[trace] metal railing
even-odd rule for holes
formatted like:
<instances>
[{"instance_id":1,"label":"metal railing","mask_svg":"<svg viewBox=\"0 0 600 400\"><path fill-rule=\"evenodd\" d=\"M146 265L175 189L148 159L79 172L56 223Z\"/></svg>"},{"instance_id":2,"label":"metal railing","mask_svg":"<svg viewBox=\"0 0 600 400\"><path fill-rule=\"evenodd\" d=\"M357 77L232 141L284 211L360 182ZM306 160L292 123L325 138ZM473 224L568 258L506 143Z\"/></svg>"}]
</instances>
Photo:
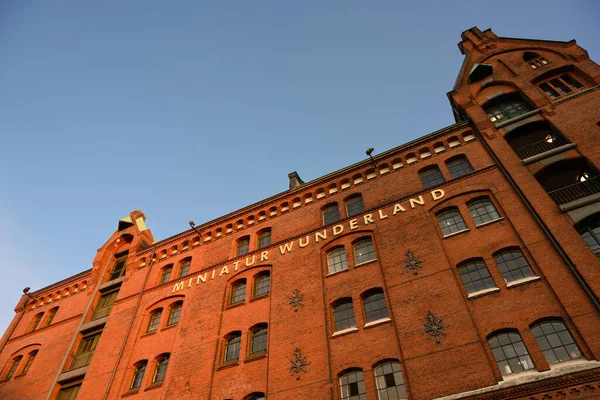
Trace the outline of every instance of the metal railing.
<instances>
[{"instance_id":1,"label":"metal railing","mask_svg":"<svg viewBox=\"0 0 600 400\"><path fill-rule=\"evenodd\" d=\"M599 193L600 193L600 177L596 177L592 177L582 182L578 182L553 191L549 191L548 194L559 206L573 201Z\"/></svg>"},{"instance_id":2,"label":"metal railing","mask_svg":"<svg viewBox=\"0 0 600 400\"><path fill-rule=\"evenodd\" d=\"M570 143L567 139L557 134L553 134L541 141L529 144L518 149L515 149L515 153L519 156L521 160L546 152Z\"/></svg>"}]
</instances>

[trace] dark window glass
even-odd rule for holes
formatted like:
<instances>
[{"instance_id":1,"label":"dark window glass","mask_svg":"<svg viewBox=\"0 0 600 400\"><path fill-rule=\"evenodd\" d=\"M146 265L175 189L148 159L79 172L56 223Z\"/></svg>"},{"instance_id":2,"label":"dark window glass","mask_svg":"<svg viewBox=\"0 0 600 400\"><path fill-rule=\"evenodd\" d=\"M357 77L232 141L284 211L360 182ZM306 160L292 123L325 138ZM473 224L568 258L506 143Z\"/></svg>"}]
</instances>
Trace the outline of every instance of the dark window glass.
<instances>
[{"instance_id":1,"label":"dark window glass","mask_svg":"<svg viewBox=\"0 0 600 400\"><path fill-rule=\"evenodd\" d=\"M378 289L371 291L363 297L363 301L366 321L367 323L388 317L388 312L385 297L382 290Z\"/></svg>"},{"instance_id":2,"label":"dark window glass","mask_svg":"<svg viewBox=\"0 0 600 400\"><path fill-rule=\"evenodd\" d=\"M468 206L469 211L477 226L490 221L496 220L500 218L500 216L493 204L488 198L482 198L469 203Z\"/></svg>"},{"instance_id":3,"label":"dark window glass","mask_svg":"<svg viewBox=\"0 0 600 400\"><path fill-rule=\"evenodd\" d=\"M167 326L169 326L177 324L180 318L182 307L182 302L177 302L171 307L167 324Z\"/></svg>"},{"instance_id":4,"label":"dark window glass","mask_svg":"<svg viewBox=\"0 0 600 400\"><path fill-rule=\"evenodd\" d=\"M473 172L473 168L465 157L461 156L462 157L457 157L447 162L447 166L452 178L456 178Z\"/></svg>"},{"instance_id":5,"label":"dark window glass","mask_svg":"<svg viewBox=\"0 0 600 400\"><path fill-rule=\"evenodd\" d=\"M561 79L567 83L569 85L576 89L580 89L584 87L582 84L570 75L569 74L565 74L561 76Z\"/></svg>"},{"instance_id":6,"label":"dark window glass","mask_svg":"<svg viewBox=\"0 0 600 400\"><path fill-rule=\"evenodd\" d=\"M121 258L115 262L114 266L109 278L109 281L112 280L119 278L125 274L127 258Z\"/></svg>"},{"instance_id":7,"label":"dark window glass","mask_svg":"<svg viewBox=\"0 0 600 400\"><path fill-rule=\"evenodd\" d=\"M77 384L79 385L72 386L68 388L61 389L58 394L57 399L58 400L75 400L79 391L81 384Z\"/></svg>"},{"instance_id":8,"label":"dark window glass","mask_svg":"<svg viewBox=\"0 0 600 400\"><path fill-rule=\"evenodd\" d=\"M268 329L266 325L260 326L253 331L251 335L251 353L256 353L266 351L267 347L267 337Z\"/></svg>"},{"instance_id":9,"label":"dark window glass","mask_svg":"<svg viewBox=\"0 0 600 400\"><path fill-rule=\"evenodd\" d=\"M496 361L498 367L502 375L505 375L535 368L535 367L522 340L518 332L505 332L492 336L488 341L491 349Z\"/></svg>"},{"instance_id":10,"label":"dark window glass","mask_svg":"<svg viewBox=\"0 0 600 400\"><path fill-rule=\"evenodd\" d=\"M187 259L188 260L184 260L180 265L179 273L179 277L182 277L188 275L189 273L190 268L191 260Z\"/></svg>"},{"instance_id":11,"label":"dark window glass","mask_svg":"<svg viewBox=\"0 0 600 400\"><path fill-rule=\"evenodd\" d=\"M258 248L261 249L270 245L271 243L271 230L265 230L258 235Z\"/></svg>"},{"instance_id":12,"label":"dark window glass","mask_svg":"<svg viewBox=\"0 0 600 400\"><path fill-rule=\"evenodd\" d=\"M364 238L355 243L353 247L355 260L355 263L358 264L364 263L376 259L374 248L371 238Z\"/></svg>"},{"instance_id":13,"label":"dark window glass","mask_svg":"<svg viewBox=\"0 0 600 400\"><path fill-rule=\"evenodd\" d=\"M345 373L345 374L340 377L341 400L367 400L366 390L364 382L363 373L361 369L356 369Z\"/></svg>"},{"instance_id":14,"label":"dark window glass","mask_svg":"<svg viewBox=\"0 0 600 400\"><path fill-rule=\"evenodd\" d=\"M144 360L139 362L135 365L134 372L130 389L135 389L141 387L143 380L143 379L147 365L147 361Z\"/></svg>"},{"instance_id":15,"label":"dark window glass","mask_svg":"<svg viewBox=\"0 0 600 400\"><path fill-rule=\"evenodd\" d=\"M240 303L245 301L246 287L246 281L244 280L240 280L236 282L235 282L232 287L231 304L235 304Z\"/></svg>"},{"instance_id":16,"label":"dark window glass","mask_svg":"<svg viewBox=\"0 0 600 400\"><path fill-rule=\"evenodd\" d=\"M350 217L354 216L363 212L364 210L364 205L363 200L361 195L356 195L347 200L345 204L346 208L347 216Z\"/></svg>"},{"instance_id":17,"label":"dark window glass","mask_svg":"<svg viewBox=\"0 0 600 400\"><path fill-rule=\"evenodd\" d=\"M49 311L49 313L45 323L45 326L47 326L51 325L56 314L58 310L58 307L55 307Z\"/></svg>"},{"instance_id":18,"label":"dark window glass","mask_svg":"<svg viewBox=\"0 0 600 400\"><path fill-rule=\"evenodd\" d=\"M553 99L569 94L576 90L584 89L584 85L577 80L569 74L564 74L559 77L553 78L546 82L540 84L539 86L544 92L548 96Z\"/></svg>"},{"instance_id":19,"label":"dark window glass","mask_svg":"<svg viewBox=\"0 0 600 400\"><path fill-rule=\"evenodd\" d=\"M22 359L22 356L18 356L12 360L11 366L5 378L7 380L11 378L15 373Z\"/></svg>"},{"instance_id":20,"label":"dark window glass","mask_svg":"<svg viewBox=\"0 0 600 400\"><path fill-rule=\"evenodd\" d=\"M94 353L101 334L97 333L83 338L80 343L78 348L74 356L69 369L71 370L85 366L89 365Z\"/></svg>"},{"instance_id":21,"label":"dark window glass","mask_svg":"<svg viewBox=\"0 0 600 400\"><path fill-rule=\"evenodd\" d=\"M502 251L494 256L495 261L506 282L509 283L523 278L535 276L535 275L520 250L508 250Z\"/></svg>"},{"instance_id":22,"label":"dark window glass","mask_svg":"<svg viewBox=\"0 0 600 400\"><path fill-rule=\"evenodd\" d=\"M549 85L546 83L544 83L538 86L543 90L546 95L552 99L556 99L556 98L560 97L560 94L554 89Z\"/></svg>"},{"instance_id":23,"label":"dark window glass","mask_svg":"<svg viewBox=\"0 0 600 400\"><path fill-rule=\"evenodd\" d=\"M327 253L328 273L331 273L347 269L348 268L346 260L346 255L345 251L343 247L337 247Z\"/></svg>"},{"instance_id":24,"label":"dark window glass","mask_svg":"<svg viewBox=\"0 0 600 400\"><path fill-rule=\"evenodd\" d=\"M419 174L422 184L425 189L431 187L444 183L444 179L438 167L436 166L432 166L420 171Z\"/></svg>"},{"instance_id":25,"label":"dark window glass","mask_svg":"<svg viewBox=\"0 0 600 400\"><path fill-rule=\"evenodd\" d=\"M406 399L407 396L399 362L397 361L387 361L378 365L375 369L375 377L379 400L387 400Z\"/></svg>"},{"instance_id":26,"label":"dark window glass","mask_svg":"<svg viewBox=\"0 0 600 400\"><path fill-rule=\"evenodd\" d=\"M257 276L255 280L254 297L257 297L269 293L270 289L270 273L266 272L267 273L262 273Z\"/></svg>"},{"instance_id":27,"label":"dark window glass","mask_svg":"<svg viewBox=\"0 0 600 400\"><path fill-rule=\"evenodd\" d=\"M32 324L30 330L31 331L32 331L36 330L39 325L40 321L41 321L43 316L43 312L41 313L36 314L32 322Z\"/></svg>"},{"instance_id":28,"label":"dark window glass","mask_svg":"<svg viewBox=\"0 0 600 400\"><path fill-rule=\"evenodd\" d=\"M250 240L248 237L244 237L240 239L239 239L237 243L236 251L236 255L239 256L247 254L249 252L249 248Z\"/></svg>"},{"instance_id":29,"label":"dark window glass","mask_svg":"<svg viewBox=\"0 0 600 400\"><path fill-rule=\"evenodd\" d=\"M521 115L529 111L529 108L521 98L517 97L510 97L501 99L493 104L485 107L485 111L487 112L491 122L498 122L513 118L519 115Z\"/></svg>"},{"instance_id":30,"label":"dark window glass","mask_svg":"<svg viewBox=\"0 0 600 400\"><path fill-rule=\"evenodd\" d=\"M159 356L156 361L156 367L152 383L161 382L165 380L168 365L170 356L171 355L167 354L165 355Z\"/></svg>"},{"instance_id":31,"label":"dark window glass","mask_svg":"<svg viewBox=\"0 0 600 400\"><path fill-rule=\"evenodd\" d=\"M229 336L226 342L224 358L225 362L239 359L241 336L242 335L238 332Z\"/></svg>"},{"instance_id":32,"label":"dark window glass","mask_svg":"<svg viewBox=\"0 0 600 400\"><path fill-rule=\"evenodd\" d=\"M159 325L162 313L162 309L158 309L158 310L153 311L150 317L149 323L148 325L147 332L153 332L157 330Z\"/></svg>"},{"instance_id":33,"label":"dark window glass","mask_svg":"<svg viewBox=\"0 0 600 400\"><path fill-rule=\"evenodd\" d=\"M326 225L337 222L341 219L340 218L339 211L337 203L326 206L323 210L323 219L324 225Z\"/></svg>"},{"instance_id":34,"label":"dark window glass","mask_svg":"<svg viewBox=\"0 0 600 400\"><path fill-rule=\"evenodd\" d=\"M353 304L351 299L345 299L336 303L333 314L335 323L335 330L339 331L356 326Z\"/></svg>"},{"instance_id":35,"label":"dark window glass","mask_svg":"<svg viewBox=\"0 0 600 400\"><path fill-rule=\"evenodd\" d=\"M253 393L246 398L244 399L247 400L265 400L265 395L264 393L260 393L256 392L258 393Z\"/></svg>"},{"instance_id":36,"label":"dark window glass","mask_svg":"<svg viewBox=\"0 0 600 400\"><path fill-rule=\"evenodd\" d=\"M90 320L94 320L105 317L109 315L112 309L113 305L119 291L114 291L112 292L103 294L99 299L95 309Z\"/></svg>"},{"instance_id":37,"label":"dark window glass","mask_svg":"<svg viewBox=\"0 0 600 400\"><path fill-rule=\"evenodd\" d=\"M563 95L565 95L573 91L572 90L572 89L568 87L565 83L558 79L553 79L549 82Z\"/></svg>"},{"instance_id":38,"label":"dark window glass","mask_svg":"<svg viewBox=\"0 0 600 400\"><path fill-rule=\"evenodd\" d=\"M444 236L467 229L466 225L458 209L454 208L446 209L436 215L438 222Z\"/></svg>"},{"instance_id":39,"label":"dark window glass","mask_svg":"<svg viewBox=\"0 0 600 400\"><path fill-rule=\"evenodd\" d=\"M482 260L473 260L462 264L459 268L459 272L462 280L468 293L473 293L482 290L496 287L486 265Z\"/></svg>"},{"instance_id":40,"label":"dark window glass","mask_svg":"<svg viewBox=\"0 0 600 400\"><path fill-rule=\"evenodd\" d=\"M36 357L38 352L37 349L29 354L29 357L22 371L22 374L26 374L28 372Z\"/></svg>"},{"instance_id":41,"label":"dark window glass","mask_svg":"<svg viewBox=\"0 0 600 400\"><path fill-rule=\"evenodd\" d=\"M169 281L172 273L172 266L167 266L162 269L161 276L159 284L161 284L165 283Z\"/></svg>"},{"instance_id":42,"label":"dark window glass","mask_svg":"<svg viewBox=\"0 0 600 400\"><path fill-rule=\"evenodd\" d=\"M552 320L538 323L533 326L531 330L548 363L552 364L582 357L582 354L563 322L559 320Z\"/></svg>"},{"instance_id":43,"label":"dark window glass","mask_svg":"<svg viewBox=\"0 0 600 400\"><path fill-rule=\"evenodd\" d=\"M598 259L600 259L600 214L586 219L583 224L578 227L578 231L581 237L586 243L589 247L591 251L595 254Z\"/></svg>"}]
</instances>

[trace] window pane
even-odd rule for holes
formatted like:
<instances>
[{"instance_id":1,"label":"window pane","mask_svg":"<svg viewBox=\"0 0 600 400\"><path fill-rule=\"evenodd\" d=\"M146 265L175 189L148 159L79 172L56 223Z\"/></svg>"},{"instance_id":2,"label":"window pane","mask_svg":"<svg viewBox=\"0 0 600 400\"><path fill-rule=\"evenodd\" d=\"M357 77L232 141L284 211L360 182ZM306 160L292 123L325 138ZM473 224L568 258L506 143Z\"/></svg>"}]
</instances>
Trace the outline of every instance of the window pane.
<instances>
[{"instance_id":1,"label":"window pane","mask_svg":"<svg viewBox=\"0 0 600 400\"><path fill-rule=\"evenodd\" d=\"M473 172L473 168L465 157L461 157L459 158L455 158L447 163L447 167L453 179Z\"/></svg>"},{"instance_id":2,"label":"window pane","mask_svg":"<svg viewBox=\"0 0 600 400\"><path fill-rule=\"evenodd\" d=\"M459 268L459 273L468 293L472 293L480 290L497 287L490 275L486 265L482 260L474 260L462 264Z\"/></svg>"},{"instance_id":3,"label":"window pane","mask_svg":"<svg viewBox=\"0 0 600 400\"><path fill-rule=\"evenodd\" d=\"M469 203L468 208L470 213L476 224L476 225L480 225L490 221L496 220L500 218L500 216L493 204L489 199L485 198L486 199L480 199Z\"/></svg>"},{"instance_id":4,"label":"window pane","mask_svg":"<svg viewBox=\"0 0 600 400\"><path fill-rule=\"evenodd\" d=\"M402 375L400 371L400 364L396 361L387 361L380 364L375 368L375 380L379 399L405 399L407 398Z\"/></svg>"},{"instance_id":5,"label":"window pane","mask_svg":"<svg viewBox=\"0 0 600 400\"><path fill-rule=\"evenodd\" d=\"M269 246L271 243L271 232L272 231L268 230L259 234L258 239L258 248L260 249Z\"/></svg>"},{"instance_id":6,"label":"window pane","mask_svg":"<svg viewBox=\"0 0 600 400\"><path fill-rule=\"evenodd\" d=\"M522 278L535 276L531 268L522 254L519 250L506 250L494 256L495 261L505 280L508 283Z\"/></svg>"},{"instance_id":7,"label":"window pane","mask_svg":"<svg viewBox=\"0 0 600 400\"><path fill-rule=\"evenodd\" d=\"M149 326L148 324L147 332L153 332L157 330L158 328L162 312L162 310L157 310L152 313L150 317Z\"/></svg>"},{"instance_id":8,"label":"window pane","mask_svg":"<svg viewBox=\"0 0 600 400\"><path fill-rule=\"evenodd\" d=\"M125 268L127 259L125 258L116 261L108 281L115 279L116 279L124 275L125 271Z\"/></svg>"},{"instance_id":9,"label":"window pane","mask_svg":"<svg viewBox=\"0 0 600 400\"><path fill-rule=\"evenodd\" d=\"M334 307L334 311L335 331L340 331L352 327L356 327L355 317L353 308L353 304L351 300L345 300L339 303Z\"/></svg>"},{"instance_id":10,"label":"window pane","mask_svg":"<svg viewBox=\"0 0 600 400\"><path fill-rule=\"evenodd\" d=\"M159 284L162 284L168 282L170 279L172 271L172 267L171 266L163 268Z\"/></svg>"},{"instance_id":11,"label":"window pane","mask_svg":"<svg viewBox=\"0 0 600 400\"><path fill-rule=\"evenodd\" d=\"M182 303L175 303L171 308L168 319L167 326L170 326L178 323L180 316L182 307Z\"/></svg>"},{"instance_id":12,"label":"window pane","mask_svg":"<svg viewBox=\"0 0 600 400\"><path fill-rule=\"evenodd\" d=\"M235 282L232 288L231 304L234 304L242 302L245 300L246 287L246 283L245 280L241 281Z\"/></svg>"},{"instance_id":13,"label":"window pane","mask_svg":"<svg viewBox=\"0 0 600 400\"><path fill-rule=\"evenodd\" d=\"M569 85L576 89L580 89L584 87L582 84L570 75L569 74L565 74L561 76L561 79L567 83Z\"/></svg>"},{"instance_id":14,"label":"window pane","mask_svg":"<svg viewBox=\"0 0 600 400\"><path fill-rule=\"evenodd\" d=\"M458 209L453 208L441 212L437 216L438 223L441 229L444 236L447 236L453 233L461 231L467 228L465 223Z\"/></svg>"},{"instance_id":15,"label":"window pane","mask_svg":"<svg viewBox=\"0 0 600 400\"><path fill-rule=\"evenodd\" d=\"M362 197L359 195L360 196L355 196L346 201L346 206L347 216L350 217L359 214L364 211L364 206Z\"/></svg>"},{"instance_id":16,"label":"window pane","mask_svg":"<svg viewBox=\"0 0 600 400\"><path fill-rule=\"evenodd\" d=\"M226 344L224 361L228 361L235 360L239 359L241 336L238 332L229 338Z\"/></svg>"},{"instance_id":17,"label":"window pane","mask_svg":"<svg viewBox=\"0 0 600 400\"><path fill-rule=\"evenodd\" d=\"M560 97L560 94L549 85L545 83L544 84L540 84L539 87L543 90L546 95L552 99L556 99L556 98Z\"/></svg>"},{"instance_id":18,"label":"window pane","mask_svg":"<svg viewBox=\"0 0 600 400\"><path fill-rule=\"evenodd\" d=\"M364 383L363 374L362 370L357 369L348 372L341 377L340 378L340 386L341 396L342 400L366 400L366 392Z\"/></svg>"},{"instance_id":19,"label":"window pane","mask_svg":"<svg viewBox=\"0 0 600 400\"><path fill-rule=\"evenodd\" d=\"M328 273L331 273L348 269L347 265L346 254L344 248L340 247L332 250L327 254Z\"/></svg>"},{"instance_id":20,"label":"window pane","mask_svg":"<svg viewBox=\"0 0 600 400\"><path fill-rule=\"evenodd\" d=\"M324 225L326 225L337 222L340 220L339 210L337 204L333 204L328 206L323 210L323 219Z\"/></svg>"},{"instance_id":21,"label":"window pane","mask_svg":"<svg viewBox=\"0 0 600 400\"><path fill-rule=\"evenodd\" d=\"M498 367L502 375L504 375L534 368L534 364L528 354L526 347L525 347L519 334L515 332L501 333L493 336L488 341Z\"/></svg>"},{"instance_id":22,"label":"window pane","mask_svg":"<svg viewBox=\"0 0 600 400\"><path fill-rule=\"evenodd\" d=\"M267 345L267 335L268 331L266 326L258 328L252 335L251 346L251 353L255 353L259 352L266 351Z\"/></svg>"},{"instance_id":23,"label":"window pane","mask_svg":"<svg viewBox=\"0 0 600 400\"><path fill-rule=\"evenodd\" d=\"M135 367L131 385L130 388L133 389L141 387L147 364L146 360L142 362L138 363Z\"/></svg>"},{"instance_id":24,"label":"window pane","mask_svg":"<svg viewBox=\"0 0 600 400\"><path fill-rule=\"evenodd\" d=\"M153 383L158 382L162 382L165 378L170 356L169 355L165 355L158 358L157 361L156 368L153 380Z\"/></svg>"},{"instance_id":25,"label":"window pane","mask_svg":"<svg viewBox=\"0 0 600 400\"><path fill-rule=\"evenodd\" d=\"M424 188L428 188L444 183L444 179L437 165L432 167L428 168L419 172L420 178Z\"/></svg>"},{"instance_id":26,"label":"window pane","mask_svg":"<svg viewBox=\"0 0 600 400\"><path fill-rule=\"evenodd\" d=\"M179 273L179 277L182 277L188 275L190 267L191 262L190 260L186 260L181 263Z\"/></svg>"},{"instance_id":27,"label":"window pane","mask_svg":"<svg viewBox=\"0 0 600 400\"><path fill-rule=\"evenodd\" d=\"M388 312L385 297L382 291L379 290L370 292L364 299L363 304L364 302L365 317L367 323L388 317Z\"/></svg>"},{"instance_id":28,"label":"window pane","mask_svg":"<svg viewBox=\"0 0 600 400\"><path fill-rule=\"evenodd\" d=\"M376 259L376 257L372 241L370 238L362 239L353 245L354 251L355 263L358 264L364 263Z\"/></svg>"},{"instance_id":29,"label":"window pane","mask_svg":"<svg viewBox=\"0 0 600 400\"><path fill-rule=\"evenodd\" d=\"M263 295L269 293L270 289L270 274L268 273L262 273L256 278L255 282L255 286L254 295L255 297Z\"/></svg>"},{"instance_id":30,"label":"window pane","mask_svg":"<svg viewBox=\"0 0 600 400\"><path fill-rule=\"evenodd\" d=\"M242 238L237 242L236 255L239 256L247 254L249 251L249 245L250 241L249 238Z\"/></svg>"},{"instance_id":31,"label":"window pane","mask_svg":"<svg viewBox=\"0 0 600 400\"><path fill-rule=\"evenodd\" d=\"M539 323L533 326L531 330L546 359L549 364L565 361L582 357L581 353L563 322L559 320L553 320Z\"/></svg>"}]
</instances>

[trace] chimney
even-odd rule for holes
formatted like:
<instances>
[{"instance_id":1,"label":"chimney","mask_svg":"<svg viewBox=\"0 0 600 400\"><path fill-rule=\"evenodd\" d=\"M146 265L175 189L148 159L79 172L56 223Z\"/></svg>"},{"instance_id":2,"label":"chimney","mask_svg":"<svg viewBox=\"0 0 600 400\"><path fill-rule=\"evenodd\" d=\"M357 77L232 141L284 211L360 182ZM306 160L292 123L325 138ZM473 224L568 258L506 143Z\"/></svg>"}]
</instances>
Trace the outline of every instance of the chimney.
<instances>
[{"instance_id":1,"label":"chimney","mask_svg":"<svg viewBox=\"0 0 600 400\"><path fill-rule=\"evenodd\" d=\"M293 172L288 174L289 180L289 190L292 190L297 188L304 184L304 181L301 179L296 171Z\"/></svg>"}]
</instances>

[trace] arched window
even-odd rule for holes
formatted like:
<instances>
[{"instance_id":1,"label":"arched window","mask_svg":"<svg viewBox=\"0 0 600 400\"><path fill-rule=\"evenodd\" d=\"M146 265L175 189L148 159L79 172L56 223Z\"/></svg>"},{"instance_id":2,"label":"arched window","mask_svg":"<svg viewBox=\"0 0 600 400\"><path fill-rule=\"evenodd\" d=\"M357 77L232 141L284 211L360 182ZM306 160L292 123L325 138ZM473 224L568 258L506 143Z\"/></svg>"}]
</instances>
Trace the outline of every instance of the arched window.
<instances>
[{"instance_id":1,"label":"arched window","mask_svg":"<svg viewBox=\"0 0 600 400\"><path fill-rule=\"evenodd\" d=\"M257 297L268 294L270 290L270 271L265 271L256 275L254 283L254 297Z\"/></svg>"},{"instance_id":2,"label":"arched window","mask_svg":"<svg viewBox=\"0 0 600 400\"><path fill-rule=\"evenodd\" d=\"M163 284L169 281L171 277L173 268L173 265L171 264L162 268L161 275L160 279L159 284Z\"/></svg>"},{"instance_id":3,"label":"arched window","mask_svg":"<svg viewBox=\"0 0 600 400\"><path fill-rule=\"evenodd\" d=\"M453 178L457 178L461 176L466 175L473 172L473 168L465 156L461 155L451 159L446 162L447 167L452 177Z\"/></svg>"},{"instance_id":4,"label":"arched window","mask_svg":"<svg viewBox=\"0 0 600 400\"><path fill-rule=\"evenodd\" d=\"M540 84L539 83L539 87L549 98L553 100L584 88L586 86L576 79L570 74L566 73L552 78Z\"/></svg>"},{"instance_id":5,"label":"arched window","mask_svg":"<svg viewBox=\"0 0 600 400\"><path fill-rule=\"evenodd\" d=\"M50 326L52 323L53 319L54 319L59 308L60 307L53 307L48 313L48 315L46 320L44 326Z\"/></svg>"},{"instance_id":6,"label":"arched window","mask_svg":"<svg viewBox=\"0 0 600 400\"><path fill-rule=\"evenodd\" d=\"M348 269L346 258L346 255L344 247L336 247L328 252L327 255L328 273L332 273Z\"/></svg>"},{"instance_id":7,"label":"arched window","mask_svg":"<svg viewBox=\"0 0 600 400\"><path fill-rule=\"evenodd\" d=\"M345 204L347 217L351 217L359 214L364 211L364 204L361 194L353 195L353 196L346 200Z\"/></svg>"},{"instance_id":8,"label":"arched window","mask_svg":"<svg viewBox=\"0 0 600 400\"><path fill-rule=\"evenodd\" d=\"M159 326L162 313L162 309L160 308L153 311L152 312L150 316L149 323L147 329L147 333L153 332L157 330Z\"/></svg>"},{"instance_id":9,"label":"arched window","mask_svg":"<svg viewBox=\"0 0 600 400\"><path fill-rule=\"evenodd\" d=\"M324 225L328 225L339 221L340 219L339 209L337 203L333 203L324 207L322 212L323 216L323 223Z\"/></svg>"},{"instance_id":10,"label":"arched window","mask_svg":"<svg viewBox=\"0 0 600 400\"><path fill-rule=\"evenodd\" d=\"M22 359L22 356L18 356L16 357L10 361L10 367L7 374L5 378L5 380L11 379L12 377L15 373Z\"/></svg>"},{"instance_id":11,"label":"arched window","mask_svg":"<svg viewBox=\"0 0 600 400\"><path fill-rule=\"evenodd\" d=\"M517 249L508 249L506 250L502 250L494 254L494 258L496 263L506 282L509 283L521 279L536 276L524 257L521 251Z\"/></svg>"},{"instance_id":12,"label":"arched window","mask_svg":"<svg viewBox=\"0 0 600 400\"><path fill-rule=\"evenodd\" d=\"M535 368L533 363L523 342L519 333L514 330L509 332L501 332L490 337L488 341L498 367L502 375L505 375Z\"/></svg>"},{"instance_id":13,"label":"arched window","mask_svg":"<svg viewBox=\"0 0 600 400\"><path fill-rule=\"evenodd\" d=\"M496 123L502 122L523 114L529 112L530 108L518 94L508 94L493 100L485 105L484 109L488 116L491 122Z\"/></svg>"},{"instance_id":14,"label":"arched window","mask_svg":"<svg viewBox=\"0 0 600 400\"><path fill-rule=\"evenodd\" d=\"M97 304L92 314L91 321L106 317L110 314L115 300L118 294L118 290L114 290L114 291L107 293L102 294L99 299Z\"/></svg>"},{"instance_id":15,"label":"arched window","mask_svg":"<svg viewBox=\"0 0 600 400\"><path fill-rule=\"evenodd\" d=\"M265 400L265 394L261 392L256 392L254 393L253 393L244 398L244 400Z\"/></svg>"},{"instance_id":16,"label":"arched window","mask_svg":"<svg viewBox=\"0 0 600 400\"><path fill-rule=\"evenodd\" d=\"M597 213L583 220L577 224L576 228L581 237L586 243L589 247L591 251L595 254L598 259L600 259L600 213Z\"/></svg>"},{"instance_id":17,"label":"arched window","mask_svg":"<svg viewBox=\"0 0 600 400\"><path fill-rule=\"evenodd\" d=\"M369 291L362 295L363 301L364 310L365 318L367 323L379 320L388 317L388 311L384 294L382 289L376 288Z\"/></svg>"},{"instance_id":18,"label":"arched window","mask_svg":"<svg viewBox=\"0 0 600 400\"><path fill-rule=\"evenodd\" d=\"M470 294L483 290L496 287L487 267L483 260L472 260L463 263L458 267L459 273L467 291Z\"/></svg>"},{"instance_id":19,"label":"arched window","mask_svg":"<svg viewBox=\"0 0 600 400\"><path fill-rule=\"evenodd\" d=\"M344 400L366 400L367 398L366 391L362 369L353 369L348 371L341 375L339 381L340 381L341 399Z\"/></svg>"},{"instance_id":20,"label":"arched window","mask_svg":"<svg viewBox=\"0 0 600 400\"><path fill-rule=\"evenodd\" d=\"M500 219L500 216L490 199L486 197L487 198L479 198L472 201L467 204L469 211L477 226L481 225L494 220Z\"/></svg>"},{"instance_id":21,"label":"arched window","mask_svg":"<svg viewBox=\"0 0 600 400\"><path fill-rule=\"evenodd\" d=\"M368 261L375 260L376 258L374 247L371 238L362 238L356 242L353 246L354 256L356 265L368 262Z\"/></svg>"},{"instance_id":22,"label":"arched window","mask_svg":"<svg viewBox=\"0 0 600 400\"><path fill-rule=\"evenodd\" d=\"M335 331L341 331L345 329L351 328L356 326L355 316L354 314L353 303L351 298L346 298L338 300L334 303L333 308L333 315L335 323Z\"/></svg>"},{"instance_id":23,"label":"arched window","mask_svg":"<svg viewBox=\"0 0 600 400\"><path fill-rule=\"evenodd\" d=\"M25 374L30 370L31 366L37 355L38 354L38 350L34 350L29 353L28 358L25 365L22 370L21 374Z\"/></svg>"},{"instance_id":24,"label":"arched window","mask_svg":"<svg viewBox=\"0 0 600 400\"><path fill-rule=\"evenodd\" d=\"M127 257L123 257L116 260L110 275L109 277L109 281L122 277L125 273L126 269L126 265Z\"/></svg>"},{"instance_id":25,"label":"arched window","mask_svg":"<svg viewBox=\"0 0 600 400\"><path fill-rule=\"evenodd\" d=\"M441 211L436 214L436 218L444 236L447 236L467 229L466 225L458 209L453 207Z\"/></svg>"},{"instance_id":26,"label":"arched window","mask_svg":"<svg viewBox=\"0 0 600 400\"><path fill-rule=\"evenodd\" d=\"M224 352L224 362L239 360L241 337L241 332L233 332L226 337L226 342Z\"/></svg>"},{"instance_id":27,"label":"arched window","mask_svg":"<svg viewBox=\"0 0 600 400\"><path fill-rule=\"evenodd\" d=\"M29 330L31 332L36 330L43 317L44 312L39 312L41 313L36 314L33 319Z\"/></svg>"},{"instance_id":28,"label":"arched window","mask_svg":"<svg viewBox=\"0 0 600 400\"><path fill-rule=\"evenodd\" d=\"M419 171L419 175L423 186L425 189L444 183L445 181L438 167L435 165L423 169Z\"/></svg>"},{"instance_id":29,"label":"arched window","mask_svg":"<svg viewBox=\"0 0 600 400\"><path fill-rule=\"evenodd\" d=\"M191 261L191 258L186 258L188 259L184 259L180 264L179 269L179 273L178 277L182 277L188 275L189 273Z\"/></svg>"},{"instance_id":30,"label":"arched window","mask_svg":"<svg viewBox=\"0 0 600 400\"><path fill-rule=\"evenodd\" d=\"M183 301L178 301L173 304L170 308L169 317L167 322L167 326L171 326L177 324L179 321L181 313Z\"/></svg>"},{"instance_id":31,"label":"arched window","mask_svg":"<svg viewBox=\"0 0 600 400\"><path fill-rule=\"evenodd\" d=\"M525 52L523 56L524 61L526 61L530 66L534 70L548 64L548 61L542 56L537 53L531 52Z\"/></svg>"},{"instance_id":32,"label":"arched window","mask_svg":"<svg viewBox=\"0 0 600 400\"><path fill-rule=\"evenodd\" d=\"M258 248L261 249L266 247L270 245L271 243L271 229L269 228L261 231L258 235Z\"/></svg>"},{"instance_id":33,"label":"arched window","mask_svg":"<svg viewBox=\"0 0 600 400\"><path fill-rule=\"evenodd\" d=\"M378 394L378 400L397 399L407 399L407 396L399 361L394 360L386 361L379 364L375 368L375 378Z\"/></svg>"},{"instance_id":34,"label":"arched window","mask_svg":"<svg viewBox=\"0 0 600 400\"><path fill-rule=\"evenodd\" d=\"M555 319L537 323L532 326L531 330L548 363L552 364L579 358L583 355L565 325L561 320Z\"/></svg>"},{"instance_id":35,"label":"arched window","mask_svg":"<svg viewBox=\"0 0 600 400\"><path fill-rule=\"evenodd\" d=\"M244 236L237 241L236 250L236 256L246 255L249 251L250 240L249 236Z\"/></svg>"},{"instance_id":36,"label":"arched window","mask_svg":"<svg viewBox=\"0 0 600 400\"><path fill-rule=\"evenodd\" d=\"M164 382L166 376L168 364L169 363L170 355L168 352L157 357L156 361L156 365L153 377L152 383Z\"/></svg>"},{"instance_id":37,"label":"arched window","mask_svg":"<svg viewBox=\"0 0 600 400\"><path fill-rule=\"evenodd\" d=\"M260 324L250 329L250 336L251 334L250 343L250 352L253 354L257 353L266 352L267 347L268 325L266 324Z\"/></svg>"},{"instance_id":38,"label":"arched window","mask_svg":"<svg viewBox=\"0 0 600 400\"><path fill-rule=\"evenodd\" d=\"M230 303L231 305L241 303L245 301L246 289L246 281L245 279L241 279L233 283L232 287Z\"/></svg>"},{"instance_id":39,"label":"arched window","mask_svg":"<svg viewBox=\"0 0 600 400\"><path fill-rule=\"evenodd\" d=\"M129 389L136 389L142 386L143 379L147 366L147 360L142 360L134 364L134 371L131 384Z\"/></svg>"}]
</instances>

